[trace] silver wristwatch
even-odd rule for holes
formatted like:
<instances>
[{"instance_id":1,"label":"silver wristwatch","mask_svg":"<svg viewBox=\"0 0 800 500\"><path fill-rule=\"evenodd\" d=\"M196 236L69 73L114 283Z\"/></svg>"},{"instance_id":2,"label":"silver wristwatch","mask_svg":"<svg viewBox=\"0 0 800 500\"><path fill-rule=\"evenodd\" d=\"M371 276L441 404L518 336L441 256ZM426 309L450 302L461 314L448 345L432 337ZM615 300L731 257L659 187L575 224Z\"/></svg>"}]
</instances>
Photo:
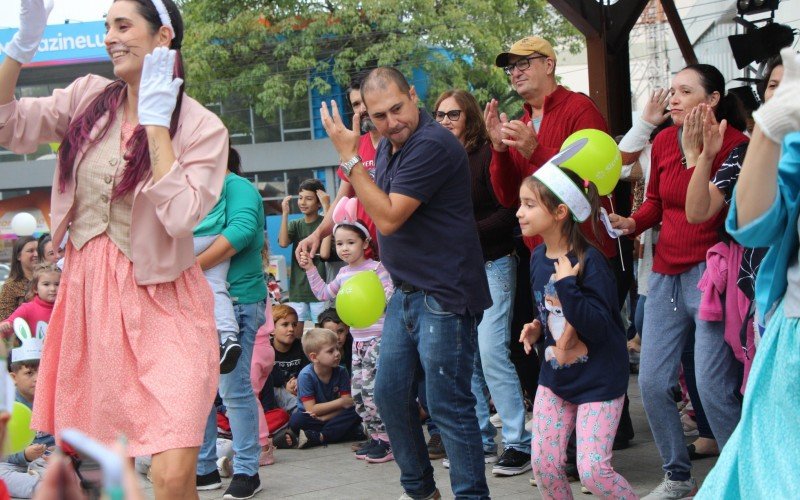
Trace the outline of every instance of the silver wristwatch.
<instances>
[{"instance_id":1,"label":"silver wristwatch","mask_svg":"<svg viewBox=\"0 0 800 500\"><path fill-rule=\"evenodd\" d=\"M340 166L345 176L349 178L352 168L358 163L362 161L361 156L357 154L346 162L342 163Z\"/></svg>"}]
</instances>

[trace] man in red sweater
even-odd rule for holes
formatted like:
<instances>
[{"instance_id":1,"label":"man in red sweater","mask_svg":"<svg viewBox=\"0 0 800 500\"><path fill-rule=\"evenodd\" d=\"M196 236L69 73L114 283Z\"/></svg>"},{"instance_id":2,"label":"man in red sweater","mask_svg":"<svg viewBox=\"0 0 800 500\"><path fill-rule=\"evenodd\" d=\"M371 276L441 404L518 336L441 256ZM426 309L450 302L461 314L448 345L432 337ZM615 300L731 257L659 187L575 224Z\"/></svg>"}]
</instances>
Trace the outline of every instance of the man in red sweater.
<instances>
[{"instance_id":1,"label":"man in red sweater","mask_svg":"<svg viewBox=\"0 0 800 500\"><path fill-rule=\"evenodd\" d=\"M596 106L586 95L570 91L557 84L555 74L557 57L551 45L546 39L530 35L514 43L509 50L498 55L495 64L504 69L510 78L512 86L525 101L524 114L520 120L508 120L505 114L499 115L496 100L489 101L485 109L485 117L493 148L491 174L494 187L500 202L509 207L518 201L519 187L523 178L530 175L559 151L564 140L575 131L592 128L608 132L606 123Z\"/></svg>"},{"instance_id":2,"label":"man in red sweater","mask_svg":"<svg viewBox=\"0 0 800 500\"><path fill-rule=\"evenodd\" d=\"M524 113L520 120L509 120L505 114L498 114L498 102L494 98L486 105L484 115L492 144L492 155L490 174L493 187L500 203L507 207L516 207L521 180L533 173L559 151L564 140L576 131L591 128L608 132L607 124L594 103L586 95L568 90L557 84L555 74L557 58L551 44L541 37L529 36L514 43L509 50L498 55L495 64L506 71L510 78L512 86L525 101L523 107ZM617 256L616 242L601 233L598 244L608 259ZM531 249L539 243L538 238L525 238L526 245ZM603 198L603 205L611 212L610 200Z\"/></svg>"}]
</instances>

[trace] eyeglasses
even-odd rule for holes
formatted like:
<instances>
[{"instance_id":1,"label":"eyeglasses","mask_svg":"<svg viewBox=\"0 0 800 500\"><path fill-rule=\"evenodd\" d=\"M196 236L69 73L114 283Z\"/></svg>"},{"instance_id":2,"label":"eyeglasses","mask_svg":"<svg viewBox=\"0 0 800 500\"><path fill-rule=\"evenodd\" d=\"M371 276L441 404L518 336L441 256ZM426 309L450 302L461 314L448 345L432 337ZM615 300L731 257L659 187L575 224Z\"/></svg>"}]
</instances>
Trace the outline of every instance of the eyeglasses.
<instances>
[{"instance_id":1,"label":"eyeglasses","mask_svg":"<svg viewBox=\"0 0 800 500\"><path fill-rule=\"evenodd\" d=\"M510 76L515 68L521 71L527 70L530 66L530 61L537 59L543 58L547 58L547 56L541 55L537 55L518 60L514 63L508 65L503 68L506 74Z\"/></svg>"},{"instance_id":2,"label":"eyeglasses","mask_svg":"<svg viewBox=\"0 0 800 500\"><path fill-rule=\"evenodd\" d=\"M434 119L438 122L442 122L446 116L451 122L459 121L462 111L463 110L452 110L447 112L437 111L433 113Z\"/></svg>"}]
</instances>

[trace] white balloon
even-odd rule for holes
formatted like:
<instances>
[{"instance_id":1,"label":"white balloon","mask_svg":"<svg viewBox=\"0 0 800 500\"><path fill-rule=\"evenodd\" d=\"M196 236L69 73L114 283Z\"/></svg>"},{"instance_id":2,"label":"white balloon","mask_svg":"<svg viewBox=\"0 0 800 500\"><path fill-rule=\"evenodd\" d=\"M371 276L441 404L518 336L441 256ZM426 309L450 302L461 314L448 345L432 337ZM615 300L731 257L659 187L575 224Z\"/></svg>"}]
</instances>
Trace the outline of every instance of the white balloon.
<instances>
[{"instance_id":1,"label":"white balloon","mask_svg":"<svg viewBox=\"0 0 800 500\"><path fill-rule=\"evenodd\" d=\"M14 233L19 236L29 236L34 234L37 226L37 222L34 216L26 212L20 212L14 216L11 222L11 228Z\"/></svg>"}]
</instances>

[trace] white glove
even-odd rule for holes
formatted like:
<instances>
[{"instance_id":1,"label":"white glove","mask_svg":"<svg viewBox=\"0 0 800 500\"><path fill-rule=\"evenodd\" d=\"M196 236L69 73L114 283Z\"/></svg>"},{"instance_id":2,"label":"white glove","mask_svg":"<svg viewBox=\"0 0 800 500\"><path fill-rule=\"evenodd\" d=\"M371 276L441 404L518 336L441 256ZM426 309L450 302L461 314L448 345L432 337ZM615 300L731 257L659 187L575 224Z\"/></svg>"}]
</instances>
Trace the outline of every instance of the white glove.
<instances>
[{"instance_id":1,"label":"white glove","mask_svg":"<svg viewBox=\"0 0 800 500\"><path fill-rule=\"evenodd\" d=\"M20 27L11 40L4 48L5 54L20 63L27 64L32 60L38 49L42 36L47 24L47 19L53 7L53 0L22 0L20 18Z\"/></svg>"},{"instance_id":2,"label":"white glove","mask_svg":"<svg viewBox=\"0 0 800 500\"><path fill-rule=\"evenodd\" d=\"M173 71L176 54L175 50L170 50L165 47L157 47L152 53L145 56L139 89L138 112L139 123L143 126L154 125L169 128L172 115L176 105L178 96L183 80L179 78L173 79Z\"/></svg>"},{"instance_id":3,"label":"white glove","mask_svg":"<svg viewBox=\"0 0 800 500\"><path fill-rule=\"evenodd\" d=\"M800 93L800 56L790 48L784 48L781 53L784 70L783 77L772 98L753 113L753 117L764 134L773 141L780 144L786 134L800 130L800 101L797 97Z\"/></svg>"}]
</instances>

